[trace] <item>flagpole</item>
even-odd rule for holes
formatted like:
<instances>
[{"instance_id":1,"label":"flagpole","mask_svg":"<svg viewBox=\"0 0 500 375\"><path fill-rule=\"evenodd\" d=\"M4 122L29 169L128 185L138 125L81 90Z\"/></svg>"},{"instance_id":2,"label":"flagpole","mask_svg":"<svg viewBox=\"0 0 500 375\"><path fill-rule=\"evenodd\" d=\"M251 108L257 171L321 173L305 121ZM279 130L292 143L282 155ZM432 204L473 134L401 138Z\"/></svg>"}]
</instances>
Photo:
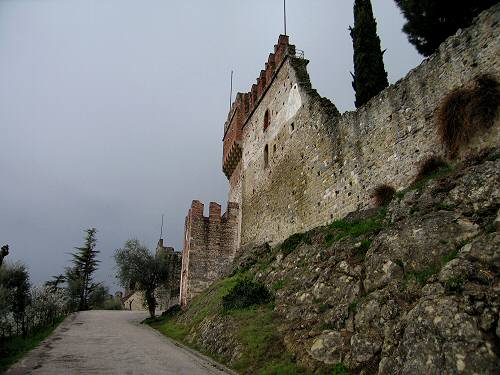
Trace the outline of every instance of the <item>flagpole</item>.
<instances>
[{"instance_id":1,"label":"flagpole","mask_svg":"<svg viewBox=\"0 0 500 375\"><path fill-rule=\"evenodd\" d=\"M160 239L162 239L163 233L164 216L163 214L162 214L161 226Z\"/></svg>"},{"instance_id":2,"label":"flagpole","mask_svg":"<svg viewBox=\"0 0 500 375\"><path fill-rule=\"evenodd\" d=\"M232 69L231 73L230 86L230 94L229 109L231 112L232 101L233 85L233 76L234 72Z\"/></svg>"},{"instance_id":3,"label":"flagpole","mask_svg":"<svg viewBox=\"0 0 500 375\"><path fill-rule=\"evenodd\" d=\"M287 35L287 31L286 14L286 0L284 0L283 4L284 6L284 35Z\"/></svg>"}]
</instances>

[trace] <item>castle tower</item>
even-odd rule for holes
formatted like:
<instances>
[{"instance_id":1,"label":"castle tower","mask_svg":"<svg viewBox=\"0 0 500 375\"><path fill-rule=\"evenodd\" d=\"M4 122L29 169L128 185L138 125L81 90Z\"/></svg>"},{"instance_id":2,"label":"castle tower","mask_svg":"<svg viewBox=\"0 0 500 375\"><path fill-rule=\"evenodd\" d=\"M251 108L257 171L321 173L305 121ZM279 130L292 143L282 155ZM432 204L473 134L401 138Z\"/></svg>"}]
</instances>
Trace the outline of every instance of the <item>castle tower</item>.
<instances>
[{"instance_id":1,"label":"castle tower","mask_svg":"<svg viewBox=\"0 0 500 375\"><path fill-rule=\"evenodd\" d=\"M302 152L302 160L296 160L302 149L311 153L313 146L325 138L316 129L310 132L307 121L315 117L323 120L326 116L330 120L339 113L329 101L325 101L311 88L306 68L308 61L304 59L303 51L297 51L294 45L290 44L288 35L280 35L278 41L250 91L246 93L238 93L229 113L224 129L222 169L229 181L229 201L237 202L240 207L238 222L239 230L238 246L267 242L275 242L288 235L301 231L305 222L312 219L304 216L300 206L305 205L299 199L307 189L304 185L304 178L298 183L294 180L302 174L304 166L310 168ZM316 108L312 105L321 101L322 109L316 113L312 113ZM331 149L327 152L331 155Z\"/></svg>"},{"instance_id":2,"label":"castle tower","mask_svg":"<svg viewBox=\"0 0 500 375\"><path fill-rule=\"evenodd\" d=\"M252 118L254 118L261 107L261 103L269 90L274 84L278 73L289 56L296 57L296 50L295 46L289 43L289 37L285 35L280 35L277 43L274 47L274 52L270 54L264 68L248 93L238 93L229 113L224 128L222 169L229 181L229 201L238 203L239 207L243 207L243 190L244 168L244 133L248 131L244 129ZM238 231L239 235L237 240L238 248L241 244L241 236L242 210L240 210L238 220ZM265 111L264 127L266 130L272 120L273 112ZM267 160L269 156L269 147L265 150ZM249 153L251 148L247 148Z\"/></svg>"}]
</instances>

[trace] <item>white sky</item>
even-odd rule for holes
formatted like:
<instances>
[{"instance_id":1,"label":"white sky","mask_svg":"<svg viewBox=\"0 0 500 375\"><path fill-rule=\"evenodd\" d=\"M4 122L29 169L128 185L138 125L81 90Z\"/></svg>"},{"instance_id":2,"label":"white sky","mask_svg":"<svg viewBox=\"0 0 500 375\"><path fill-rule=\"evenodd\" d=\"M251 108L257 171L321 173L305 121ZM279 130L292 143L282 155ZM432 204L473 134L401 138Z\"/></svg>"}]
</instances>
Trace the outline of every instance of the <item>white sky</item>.
<instances>
[{"instance_id":1,"label":"white sky","mask_svg":"<svg viewBox=\"0 0 500 375\"><path fill-rule=\"evenodd\" d=\"M249 91L283 29L281 0L182 0L0 0L0 243L10 243L11 249L10 261L21 260L29 266L33 283L39 283L64 270L73 247L83 244L83 229L97 227L102 266L96 276L114 289L112 253L128 238L137 237L153 249L159 236L161 214L165 213L167 241L181 251L185 215L193 198L208 203L212 200L226 205L227 181L221 171L223 125L227 115L230 71L235 70L235 91ZM354 94L351 86L352 46L348 28L352 23L352 0L288 0L288 33L296 47L305 51L313 86L336 104L340 111L353 109ZM391 83L401 78L422 60L401 31L403 20L393 0L372 0Z\"/></svg>"}]
</instances>

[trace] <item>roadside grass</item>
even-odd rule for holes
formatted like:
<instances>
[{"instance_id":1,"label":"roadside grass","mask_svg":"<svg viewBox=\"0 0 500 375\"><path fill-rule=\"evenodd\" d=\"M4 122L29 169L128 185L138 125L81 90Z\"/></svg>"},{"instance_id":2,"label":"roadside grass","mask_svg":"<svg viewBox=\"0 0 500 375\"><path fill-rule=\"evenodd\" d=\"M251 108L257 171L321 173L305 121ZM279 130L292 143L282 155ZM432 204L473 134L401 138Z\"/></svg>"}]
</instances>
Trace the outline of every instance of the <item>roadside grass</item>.
<instances>
[{"instance_id":1,"label":"roadside grass","mask_svg":"<svg viewBox=\"0 0 500 375\"><path fill-rule=\"evenodd\" d=\"M42 329L35 334L25 338L19 336L9 339L0 342L0 374L5 372L9 367L15 363L30 351L37 347L44 339L48 337L65 318L63 317L57 319L53 326Z\"/></svg>"},{"instance_id":2,"label":"roadside grass","mask_svg":"<svg viewBox=\"0 0 500 375\"><path fill-rule=\"evenodd\" d=\"M228 313L235 322L238 330L237 335L244 346L244 354L234 365L235 370L243 374L256 374L260 375L281 374L298 374L302 373L284 347L283 342L278 330L279 318L269 305L253 307L247 309L233 310Z\"/></svg>"},{"instance_id":3,"label":"roadside grass","mask_svg":"<svg viewBox=\"0 0 500 375\"><path fill-rule=\"evenodd\" d=\"M193 332L197 330L205 318L219 316L231 320L235 330L234 335L243 346L242 355L231 367L243 375L289 375L293 374L304 375L311 374L298 366L291 354L287 352L284 346L282 337L278 329L281 320L275 310L272 302L261 305L254 305L246 308L225 310L222 305L222 298L229 293L236 284L241 280L249 277L248 274L237 274L214 284L207 290L195 298L191 303L188 310L178 315L162 317L144 322L165 335L224 364L228 365L228 358L221 358L213 353L209 353L190 339Z\"/></svg>"},{"instance_id":4,"label":"roadside grass","mask_svg":"<svg viewBox=\"0 0 500 375\"><path fill-rule=\"evenodd\" d=\"M152 319L146 319L144 322L167 336L184 344L194 349L198 350L198 348L193 346L186 338L190 331L194 327L198 326L206 317L221 313L222 298L246 275L242 274L237 274L233 276L222 280L214 284L201 294L193 299L189 307L189 316L188 323L178 322L178 316L159 317Z\"/></svg>"}]
</instances>

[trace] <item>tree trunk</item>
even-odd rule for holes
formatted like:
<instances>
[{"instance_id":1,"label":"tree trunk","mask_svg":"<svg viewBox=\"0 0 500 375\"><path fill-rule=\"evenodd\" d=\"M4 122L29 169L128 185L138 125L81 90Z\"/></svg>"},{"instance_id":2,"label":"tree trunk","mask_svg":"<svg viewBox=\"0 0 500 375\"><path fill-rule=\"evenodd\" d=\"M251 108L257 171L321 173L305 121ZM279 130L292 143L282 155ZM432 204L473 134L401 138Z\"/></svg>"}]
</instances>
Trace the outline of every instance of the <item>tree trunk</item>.
<instances>
[{"instance_id":1,"label":"tree trunk","mask_svg":"<svg viewBox=\"0 0 500 375\"><path fill-rule=\"evenodd\" d=\"M154 296L154 290L153 292L149 291L145 291L145 295L146 303L148 307L149 313L151 318L154 318L155 316L156 304L156 300Z\"/></svg>"}]
</instances>

